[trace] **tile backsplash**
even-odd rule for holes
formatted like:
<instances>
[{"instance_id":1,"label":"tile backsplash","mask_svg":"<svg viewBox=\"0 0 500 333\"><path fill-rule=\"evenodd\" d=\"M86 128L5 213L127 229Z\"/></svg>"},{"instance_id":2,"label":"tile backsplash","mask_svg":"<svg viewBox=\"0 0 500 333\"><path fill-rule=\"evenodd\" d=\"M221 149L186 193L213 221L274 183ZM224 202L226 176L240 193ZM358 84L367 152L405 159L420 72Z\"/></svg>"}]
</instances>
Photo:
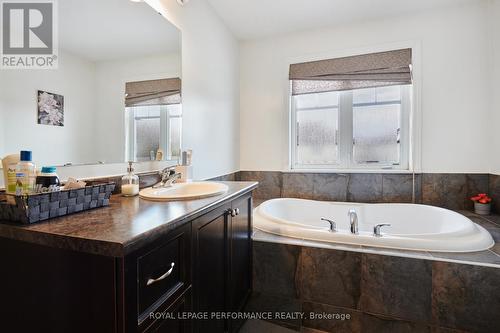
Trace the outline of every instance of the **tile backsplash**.
<instances>
[{"instance_id":1,"label":"tile backsplash","mask_svg":"<svg viewBox=\"0 0 500 333\"><path fill-rule=\"evenodd\" d=\"M458 210L471 210L473 205L469 198L478 193L489 193L493 199L493 208L495 212L500 213L500 175L486 174L461 174L439 173L406 174L370 173L307 173L268 171L240 171L210 179L216 181L259 181L259 186L254 192L254 198L259 199L266 199L286 197L331 201L360 202L378 202L387 203L394 202L409 203L414 202ZM157 172L146 172L140 174L141 188L153 185L160 180ZM121 176L95 178L94 181L115 181L117 185L115 192L119 193Z\"/></svg>"},{"instance_id":2,"label":"tile backsplash","mask_svg":"<svg viewBox=\"0 0 500 333\"><path fill-rule=\"evenodd\" d=\"M259 187L253 194L258 199L266 199L284 197L289 197L333 201L364 202L400 202L409 203L413 202L438 206L457 210L472 209L473 205L469 199L472 195L482 192L491 193L497 203L496 209L500 212L500 176L485 174L449 174L445 173L433 174L428 173L418 174L357 173L347 174L325 173L311 173L252 171L241 171L236 174L235 179L245 181L259 181Z\"/></svg>"},{"instance_id":3,"label":"tile backsplash","mask_svg":"<svg viewBox=\"0 0 500 333\"><path fill-rule=\"evenodd\" d=\"M489 193L491 196L493 200L493 206L494 210L498 213L500 213L500 175L495 175L491 174L489 178Z\"/></svg>"}]
</instances>

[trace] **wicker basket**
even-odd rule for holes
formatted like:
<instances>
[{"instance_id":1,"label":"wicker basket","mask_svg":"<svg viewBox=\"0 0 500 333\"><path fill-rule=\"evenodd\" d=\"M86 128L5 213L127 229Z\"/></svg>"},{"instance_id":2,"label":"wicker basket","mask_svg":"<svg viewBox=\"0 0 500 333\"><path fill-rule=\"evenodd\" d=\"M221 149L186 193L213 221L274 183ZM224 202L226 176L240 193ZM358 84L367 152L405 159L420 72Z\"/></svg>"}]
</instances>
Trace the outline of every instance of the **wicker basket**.
<instances>
[{"instance_id":1,"label":"wicker basket","mask_svg":"<svg viewBox=\"0 0 500 333\"><path fill-rule=\"evenodd\" d=\"M25 224L29 224L53 218L109 205L109 199L115 187L115 182L98 184L78 189L64 190L56 192L37 194L23 196L5 195L5 199L0 201L0 220L15 222Z\"/></svg>"}]
</instances>

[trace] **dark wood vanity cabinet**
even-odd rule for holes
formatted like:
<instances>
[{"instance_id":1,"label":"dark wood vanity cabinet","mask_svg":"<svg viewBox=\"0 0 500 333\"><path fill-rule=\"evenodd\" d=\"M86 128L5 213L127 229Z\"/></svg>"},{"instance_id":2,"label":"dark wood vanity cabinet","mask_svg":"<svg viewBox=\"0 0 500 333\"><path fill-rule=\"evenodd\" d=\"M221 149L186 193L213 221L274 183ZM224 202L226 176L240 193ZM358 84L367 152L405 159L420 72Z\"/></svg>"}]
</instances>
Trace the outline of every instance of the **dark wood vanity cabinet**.
<instances>
[{"instance_id":1,"label":"dark wood vanity cabinet","mask_svg":"<svg viewBox=\"0 0 500 333\"><path fill-rule=\"evenodd\" d=\"M234 217L231 217L231 222L228 227L229 239L228 237L229 254L229 267L228 272L229 276L228 293L228 310L234 312L242 311L252 291L252 241L251 237L252 233L252 198L249 196L233 201L232 208L237 210L238 214ZM232 319L228 325L229 332L236 332L244 322Z\"/></svg>"},{"instance_id":2,"label":"dark wood vanity cabinet","mask_svg":"<svg viewBox=\"0 0 500 333\"><path fill-rule=\"evenodd\" d=\"M139 244L123 256L110 256L48 246L0 237L0 258L4 268L0 277L0 291L2 298L0 305L0 331L31 332L35 331L66 332L128 332L211 333L236 332L243 323L216 317L229 312L242 310L251 291L252 285L251 253L252 201L251 188L223 201L199 210L184 219L175 222L178 226L159 235L153 231L139 240ZM189 318L193 313L199 317L204 312L208 320ZM71 241L58 236L61 241Z\"/></svg>"},{"instance_id":3,"label":"dark wood vanity cabinet","mask_svg":"<svg viewBox=\"0 0 500 333\"><path fill-rule=\"evenodd\" d=\"M188 230L186 225L172 232L168 239L164 240L162 245L137 258L137 264L139 331L156 332L187 332L212 333L236 332L243 322L224 319L224 313L242 311L252 287L251 253L252 211L252 199L250 193L218 207L191 221ZM195 314L199 319L191 320L186 318L187 313ZM159 281L155 280L170 272L168 276ZM185 275L191 270L191 280ZM178 319L177 312L183 315L183 319ZM162 317L158 314L163 312L169 315ZM150 319L151 313L159 317ZM156 282L147 286L148 280ZM190 249L185 247L190 240ZM156 285L159 291L150 288ZM182 304L176 308L175 302ZM185 265L191 265L189 269ZM134 276L129 276L135 280Z\"/></svg>"},{"instance_id":4,"label":"dark wood vanity cabinet","mask_svg":"<svg viewBox=\"0 0 500 333\"><path fill-rule=\"evenodd\" d=\"M191 298L190 289L184 294L175 300L170 306L165 309L162 313L166 318L167 314L172 318L161 320L157 320L153 322L151 326L148 327L147 332L162 333L188 333L192 332L192 322L189 320L182 319L181 314L191 311Z\"/></svg>"},{"instance_id":5,"label":"dark wood vanity cabinet","mask_svg":"<svg viewBox=\"0 0 500 333\"><path fill-rule=\"evenodd\" d=\"M193 278L193 296L194 306L193 311L196 313L208 313L209 319L196 320L194 324L195 332L224 332L226 325L225 320L217 319L211 316L217 312L223 312L226 306L227 272L227 260L228 256L227 237L227 230L230 219L230 213L231 205L227 204L193 221L194 263Z\"/></svg>"},{"instance_id":6,"label":"dark wood vanity cabinet","mask_svg":"<svg viewBox=\"0 0 500 333\"><path fill-rule=\"evenodd\" d=\"M192 240L191 225L188 223L170 232L166 237L165 237L151 246L140 250L135 254L126 259L125 277L124 281L125 289L125 318L128 322L128 331L136 331L137 324L140 332L160 332L168 326L171 332L173 327L178 327L172 332L187 332L188 326L186 326L187 321L180 320L177 314L191 310L191 294ZM127 316L130 312L138 316Z\"/></svg>"},{"instance_id":7,"label":"dark wood vanity cabinet","mask_svg":"<svg viewBox=\"0 0 500 333\"><path fill-rule=\"evenodd\" d=\"M245 196L219 208L193 221L194 262L193 271L193 296L195 313L208 313L209 319L195 321L195 332L213 333L222 332L235 332L243 322L226 320L223 315L229 312L241 311L251 291L251 214L252 200L250 196Z\"/></svg>"}]
</instances>

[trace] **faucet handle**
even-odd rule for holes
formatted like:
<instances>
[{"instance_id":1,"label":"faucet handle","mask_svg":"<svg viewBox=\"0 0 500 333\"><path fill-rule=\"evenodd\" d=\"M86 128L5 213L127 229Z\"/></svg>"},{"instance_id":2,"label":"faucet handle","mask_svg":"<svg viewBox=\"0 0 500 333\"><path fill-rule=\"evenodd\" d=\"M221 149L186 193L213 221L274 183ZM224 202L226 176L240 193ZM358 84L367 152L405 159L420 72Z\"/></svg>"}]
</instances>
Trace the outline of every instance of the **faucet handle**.
<instances>
[{"instance_id":1,"label":"faucet handle","mask_svg":"<svg viewBox=\"0 0 500 333\"><path fill-rule=\"evenodd\" d=\"M379 224L375 225L373 231L373 235L376 237L381 237L381 228L385 226L391 226L391 224L383 223L384 224Z\"/></svg>"},{"instance_id":2,"label":"faucet handle","mask_svg":"<svg viewBox=\"0 0 500 333\"><path fill-rule=\"evenodd\" d=\"M322 221L325 221L329 223L330 225L330 232L336 232L337 230L337 226L335 221L325 218L321 218Z\"/></svg>"}]
</instances>

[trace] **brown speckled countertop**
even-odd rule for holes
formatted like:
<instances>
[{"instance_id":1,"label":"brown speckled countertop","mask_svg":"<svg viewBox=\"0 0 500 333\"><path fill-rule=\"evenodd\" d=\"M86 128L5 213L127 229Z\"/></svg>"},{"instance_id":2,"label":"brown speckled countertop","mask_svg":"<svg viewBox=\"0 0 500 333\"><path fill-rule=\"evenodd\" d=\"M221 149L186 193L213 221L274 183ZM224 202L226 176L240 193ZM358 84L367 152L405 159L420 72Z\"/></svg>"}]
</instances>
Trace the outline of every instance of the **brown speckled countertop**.
<instances>
[{"instance_id":1,"label":"brown speckled countertop","mask_svg":"<svg viewBox=\"0 0 500 333\"><path fill-rule=\"evenodd\" d=\"M121 257L156 239L162 235L200 215L206 211L257 187L257 182L223 182L229 187L228 191L221 195L198 200L163 202L155 202L143 200L138 197L127 198L120 195L112 195L110 202L110 206L57 218L44 222L27 225L10 224L6 222L0 222L0 237L18 240L55 247L108 256Z\"/></svg>"}]
</instances>

